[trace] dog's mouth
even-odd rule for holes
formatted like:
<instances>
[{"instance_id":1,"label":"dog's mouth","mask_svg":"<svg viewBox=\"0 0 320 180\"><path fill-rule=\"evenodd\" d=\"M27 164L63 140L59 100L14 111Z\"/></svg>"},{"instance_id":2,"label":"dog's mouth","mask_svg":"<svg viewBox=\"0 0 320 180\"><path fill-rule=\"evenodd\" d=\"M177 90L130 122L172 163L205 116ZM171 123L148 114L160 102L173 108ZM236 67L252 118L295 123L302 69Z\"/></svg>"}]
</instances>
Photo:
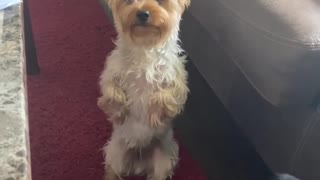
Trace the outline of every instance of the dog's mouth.
<instances>
[{"instance_id":1,"label":"dog's mouth","mask_svg":"<svg viewBox=\"0 0 320 180\"><path fill-rule=\"evenodd\" d=\"M158 33L160 30L160 28L156 26L149 24L137 24L139 23L132 25L131 29L132 29L133 32L137 35L146 35L146 33Z\"/></svg>"},{"instance_id":2,"label":"dog's mouth","mask_svg":"<svg viewBox=\"0 0 320 180\"><path fill-rule=\"evenodd\" d=\"M140 45L148 47L153 47L158 44L160 43L162 35L162 31L161 27L156 26L151 24L135 24L130 27L130 31L129 35L131 39L134 42Z\"/></svg>"}]
</instances>

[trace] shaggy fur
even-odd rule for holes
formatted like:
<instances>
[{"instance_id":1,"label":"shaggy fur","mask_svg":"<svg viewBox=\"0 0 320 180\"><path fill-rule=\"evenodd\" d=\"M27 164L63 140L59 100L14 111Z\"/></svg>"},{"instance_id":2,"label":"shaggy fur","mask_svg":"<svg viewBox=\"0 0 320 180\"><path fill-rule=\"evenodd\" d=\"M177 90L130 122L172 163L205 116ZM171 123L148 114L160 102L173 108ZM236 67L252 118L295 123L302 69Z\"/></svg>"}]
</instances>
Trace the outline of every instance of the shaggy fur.
<instances>
[{"instance_id":1,"label":"shaggy fur","mask_svg":"<svg viewBox=\"0 0 320 180\"><path fill-rule=\"evenodd\" d=\"M150 180L164 180L171 175L178 161L178 146L173 137L171 120L182 111L187 98L188 91L187 82L187 73L184 67L185 57L178 57L182 51L178 44L178 35L181 16L186 7L190 4L190 0L107 0L108 4L112 11L118 36L115 50L108 56L105 68L101 76L100 84L102 96L98 99L98 105L108 116L113 125L114 130L111 138L105 149L106 176L108 180L118 180L125 176L146 174ZM148 11L150 16L145 23L138 22L136 14L141 11Z\"/></svg>"}]
</instances>

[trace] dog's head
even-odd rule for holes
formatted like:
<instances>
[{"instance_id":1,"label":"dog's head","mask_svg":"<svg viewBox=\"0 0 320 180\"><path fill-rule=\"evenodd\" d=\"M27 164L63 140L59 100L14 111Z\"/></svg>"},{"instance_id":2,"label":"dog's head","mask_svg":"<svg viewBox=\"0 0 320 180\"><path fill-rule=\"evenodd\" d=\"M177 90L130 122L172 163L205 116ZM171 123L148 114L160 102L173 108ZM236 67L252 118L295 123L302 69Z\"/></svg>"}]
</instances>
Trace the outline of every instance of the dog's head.
<instances>
[{"instance_id":1,"label":"dog's head","mask_svg":"<svg viewBox=\"0 0 320 180\"><path fill-rule=\"evenodd\" d=\"M133 43L140 46L153 47L160 45L165 42L173 31L178 28L180 19L182 14L186 8L190 5L190 0L107 0L107 2L112 11L115 22L116 28L119 34L123 35L127 38Z\"/></svg>"}]
</instances>

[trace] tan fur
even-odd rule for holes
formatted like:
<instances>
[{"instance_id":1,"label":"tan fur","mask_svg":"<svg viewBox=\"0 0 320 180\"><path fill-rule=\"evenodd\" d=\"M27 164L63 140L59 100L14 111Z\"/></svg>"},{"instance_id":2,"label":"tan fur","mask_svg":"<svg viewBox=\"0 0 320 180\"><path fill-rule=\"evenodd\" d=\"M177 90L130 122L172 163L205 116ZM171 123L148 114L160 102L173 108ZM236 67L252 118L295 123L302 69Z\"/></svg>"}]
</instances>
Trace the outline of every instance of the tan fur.
<instances>
[{"instance_id":1,"label":"tan fur","mask_svg":"<svg viewBox=\"0 0 320 180\"><path fill-rule=\"evenodd\" d=\"M98 99L98 107L104 111L104 112L110 116L110 120L115 123L122 123L127 115L127 111L125 106L127 102L125 93L122 90L119 85L119 82L116 82L116 80L114 80L110 82L104 82L104 83L101 88L102 90L102 95L103 96Z\"/></svg>"},{"instance_id":2,"label":"tan fur","mask_svg":"<svg viewBox=\"0 0 320 180\"><path fill-rule=\"evenodd\" d=\"M149 180L164 180L171 175L178 161L178 146L173 137L172 128L172 121L183 109L188 95L187 74L184 67L185 57L178 56L182 51L178 44L178 35L181 16L185 9L190 4L190 0L106 0L112 10L118 37L116 43L116 47L108 57L105 68L101 76L100 84L102 96L98 100L98 105L108 116L109 121L113 123L114 129L110 140L105 147L106 175L107 180L121 180L123 176L146 174ZM145 25L137 24L136 14L140 10L148 11L151 15Z\"/></svg>"}]
</instances>

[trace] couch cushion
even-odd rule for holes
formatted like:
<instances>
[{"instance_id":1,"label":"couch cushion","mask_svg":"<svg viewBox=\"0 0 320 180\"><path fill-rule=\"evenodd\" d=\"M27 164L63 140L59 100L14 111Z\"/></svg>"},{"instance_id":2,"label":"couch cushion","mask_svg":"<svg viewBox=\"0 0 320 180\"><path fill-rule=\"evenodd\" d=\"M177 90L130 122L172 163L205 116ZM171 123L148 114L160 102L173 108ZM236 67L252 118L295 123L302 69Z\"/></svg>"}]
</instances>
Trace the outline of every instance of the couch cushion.
<instances>
[{"instance_id":1,"label":"couch cushion","mask_svg":"<svg viewBox=\"0 0 320 180\"><path fill-rule=\"evenodd\" d=\"M304 105L312 102L313 98L319 93L320 85L320 51L320 0L306 0L302 1L280 0L198 0L193 2L189 11L221 46L228 54L254 88L269 102L276 106L291 106ZM209 61L208 64L202 64L199 70L210 71Z\"/></svg>"}]
</instances>

